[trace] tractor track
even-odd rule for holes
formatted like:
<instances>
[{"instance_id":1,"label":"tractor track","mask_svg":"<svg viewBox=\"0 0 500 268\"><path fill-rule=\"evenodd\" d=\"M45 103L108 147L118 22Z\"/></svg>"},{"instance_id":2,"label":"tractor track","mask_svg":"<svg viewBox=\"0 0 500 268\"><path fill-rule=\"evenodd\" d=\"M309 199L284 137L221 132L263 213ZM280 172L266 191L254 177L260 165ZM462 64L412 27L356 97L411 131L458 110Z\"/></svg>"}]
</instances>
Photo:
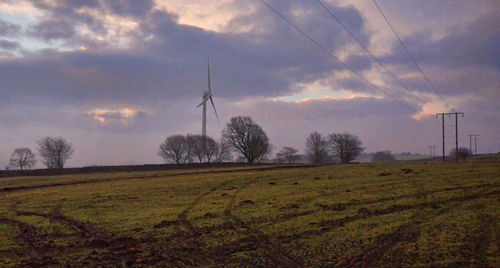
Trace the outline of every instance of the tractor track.
<instances>
[{"instance_id":1,"label":"tractor track","mask_svg":"<svg viewBox=\"0 0 500 268\"><path fill-rule=\"evenodd\" d=\"M39 228L25 222L9 218L0 218L0 223L2 223L16 226L19 232L18 239L23 244L28 246L20 252L15 252L16 255L25 256L22 262L24 266L48 266L58 264L58 262L54 256L60 254L61 248L57 246L45 243L41 236L41 232Z\"/></svg>"},{"instance_id":2,"label":"tractor track","mask_svg":"<svg viewBox=\"0 0 500 268\"><path fill-rule=\"evenodd\" d=\"M260 168L250 168L246 169L226 170L205 171L195 172L187 172L172 174L158 174L145 176L133 177L125 177L107 178L84 181L61 183L48 184L27 186L7 187L1 188L0 192L13 192L27 190L46 188L64 186L70 186L75 185L108 182L128 180L141 179L147 179L167 177L172 177L192 175L215 174L229 173L244 172L249 172L253 171L258 172L273 170L295 169L308 168L312 168L317 167L312 165L298 165L296 166L279 166Z\"/></svg>"},{"instance_id":3,"label":"tractor track","mask_svg":"<svg viewBox=\"0 0 500 268\"><path fill-rule=\"evenodd\" d=\"M244 241L252 243L255 249L264 247L263 248L269 250L268 258L269 256L274 262L274 266L281 267L303 267L304 265L302 260L286 252L276 243L272 241L269 236L265 234L260 230L252 227L247 223L232 213L236 199L241 191L250 185L257 182L260 178L256 178L249 181L243 186L238 188L238 190L232 195L230 200L224 211L223 215L231 220L227 222L227 223L230 228L235 230L242 229L246 229L249 236L242 239ZM238 252L238 249L246 249L244 248L240 248L238 242L229 247L233 249L233 253Z\"/></svg>"},{"instance_id":4,"label":"tractor track","mask_svg":"<svg viewBox=\"0 0 500 268\"><path fill-rule=\"evenodd\" d=\"M329 231L333 228L345 225L345 224L369 217L385 215L408 210L416 209L429 208L433 208L438 209L440 204L445 204L449 202L462 202L472 200L483 197L491 196L500 195L500 189L495 191L483 194L478 194L478 193L466 196L456 197L440 201L419 203L410 205L393 205L387 208L383 209L377 209L372 212L360 214L361 213L351 216L347 216L339 219L333 220L323 221L317 224L322 227L323 227L320 233L327 231Z\"/></svg>"}]
</instances>

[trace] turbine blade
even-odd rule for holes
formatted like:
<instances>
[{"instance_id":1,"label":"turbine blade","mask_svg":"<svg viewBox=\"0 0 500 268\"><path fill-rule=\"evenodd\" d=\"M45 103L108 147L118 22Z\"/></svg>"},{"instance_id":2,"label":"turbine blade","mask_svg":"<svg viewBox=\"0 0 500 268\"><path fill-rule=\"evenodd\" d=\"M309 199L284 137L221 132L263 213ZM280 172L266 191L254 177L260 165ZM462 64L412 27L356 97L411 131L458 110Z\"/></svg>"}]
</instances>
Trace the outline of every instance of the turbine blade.
<instances>
[{"instance_id":1,"label":"turbine blade","mask_svg":"<svg viewBox=\"0 0 500 268\"><path fill-rule=\"evenodd\" d=\"M196 105L197 108L204 104L206 101L205 100L203 101L197 106Z\"/></svg>"},{"instance_id":2,"label":"turbine blade","mask_svg":"<svg viewBox=\"0 0 500 268\"><path fill-rule=\"evenodd\" d=\"M210 95L211 93L211 82L210 71L210 67L209 58L207 54L208 73L208 91Z\"/></svg>"},{"instance_id":3,"label":"turbine blade","mask_svg":"<svg viewBox=\"0 0 500 268\"><path fill-rule=\"evenodd\" d=\"M218 123L220 123L216 109L211 95L209 96L211 97L209 97L213 108L217 119Z\"/></svg>"}]
</instances>

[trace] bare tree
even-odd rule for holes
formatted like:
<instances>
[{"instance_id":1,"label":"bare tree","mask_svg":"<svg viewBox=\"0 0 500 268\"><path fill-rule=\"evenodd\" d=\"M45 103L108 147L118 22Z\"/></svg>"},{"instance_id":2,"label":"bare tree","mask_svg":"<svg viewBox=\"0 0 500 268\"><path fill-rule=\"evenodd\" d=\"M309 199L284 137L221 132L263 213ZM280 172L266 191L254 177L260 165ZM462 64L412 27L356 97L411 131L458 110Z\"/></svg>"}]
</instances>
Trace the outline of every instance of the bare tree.
<instances>
[{"instance_id":1,"label":"bare tree","mask_svg":"<svg viewBox=\"0 0 500 268\"><path fill-rule=\"evenodd\" d=\"M329 135L328 141L328 145L330 150L334 155L339 157L343 163L348 163L360 154L364 150L361 140L356 136L352 134L348 133L335 133Z\"/></svg>"},{"instance_id":2,"label":"bare tree","mask_svg":"<svg viewBox=\"0 0 500 268\"><path fill-rule=\"evenodd\" d=\"M217 160L217 155L219 150L219 146L218 144L213 138L206 136L205 144L204 149L205 149L204 154L205 159L210 163L212 160L213 159Z\"/></svg>"},{"instance_id":3,"label":"bare tree","mask_svg":"<svg viewBox=\"0 0 500 268\"><path fill-rule=\"evenodd\" d=\"M35 156L29 148L19 148L15 149L10 158L8 167L11 169L17 169L21 170L25 169L29 169L34 166L36 162L35 157Z\"/></svg>"},{"instance_id":4,"label":"bare tree","mask_svg":"<svg viewBox=\"0 0 500 268\"><path fill-rule=\"evenodd\" d=\"M60 137L44 137L39 141L37 141L39 154L43 160L42 162L49 168L63 168L66 161L71 158L74 151L73 144L69 143L64 139Z\"/></svg>"},{"instance_id":5,"label":"bare tree","mask_svg":"<svg viewBox=\"0 0 500 268\"><path fill-rule=\"evenodd\" d=\"M459 148L458 149L458 154L460 159L465 160L467 159L465 158L472 156L472 152L470 149L462 147L461 147ZM449 155L451 157L455 157L456 155L456 148L454 148L450 150Z\"/></svg>"},{"instance_id":6,"label":"bare tree","mask_svg":"<svg viewBox=\"0 0 500 268\"><path fill-rule=\"evenodd\" d=\"M239 152L245 157L248 163L252 164L263 160L271 153L272 147L266 134L259 125L254 122L251 117L245 116L232 117L231 120L226 126L222 133L223 142L229 145L234 151Z\"/></svg>"},{"instance_id":7,"label":"bare tree","mask_svg":"<svg viewBox=\"0 0 500 268\"><path fill-rule=\"evenodd\" d=\"M201 164L205 158L207 162L211 162L212 158L215 158L218 149L218 145L216 141L212 138L207 136L199 135L189 135L187 136L191 138L190 143L193 143L193 149L192 154L198 159Z\"/></svg>"},{"instance_id":8,"label":"bare tree","mask_svg":"<svg viewBox=\"0 0 500 268\"><path fill-rule=\"evenodd\" d=\"M208 137L200 135L191 135L187 134L190 139L189 143L192 143L192 151L193 157L199 158L198 159L201 164L202 163L204 158L205 158L206 145L206 141Z\"/></svg>"},{"instance_id":9,"label":"bare tree","mask_svg":"<svg viewBox=\"0 0 500 268\"><path fill-rule=\"evenodd\" d=\"M224 162L231 161L233 158L231 151L231 148L229 144L223 142L222 138L221 140L218 144L215 159L216 162Z\"/></svg>"},{"instance_id":10,"label":"bare tree","mask_svg":"<svg viewBox=\"0 0 500 268\"><path fill-rule=\"evenodd\" d=\"M306 150L306 155L310 162L315 163L321 163L325 162L328 158L327 142L325 138L323 138L321 134L318 132L314 132L312 133L311 133L306 141L306 145L305 152Z\"/></svg>"},{"instance_id":11,"label":"bare tree","mask_svg":"<svg viewBox=\"0 0 500 268\"><path fill-rule=\"evenodd\" d=\"M185 146L185 157L184 162L186 163L190 163L194 162L194 158L196 155L196 153L197 135L189 134L186 135Z\"/></svg>"},{"instance_id":12,"label":"bare tree","mask_svg":"<svg viewBox=\"0 0 500 268\"><path fill-rule=\"evenodd\" d=\"M172 135L174 136L167 137L165 141L161 144L158 152L159 156L163 158L166 161L172 161L178 164L185 161L186 157L186 137L182 135Z\"/></svg>"},{"instance_id":13,"label":"bare tree","mask_svg":"<svg viewBox=\"0 0 500 268\"><path fill-rule=\"evenodd\" d=\"M290 164L300 159L300 156L297 154L298 150L294 148L284 146L276 155L277 158L280 162L281 164L281 160L286 163Z\"/></svg>"}]
</instances>

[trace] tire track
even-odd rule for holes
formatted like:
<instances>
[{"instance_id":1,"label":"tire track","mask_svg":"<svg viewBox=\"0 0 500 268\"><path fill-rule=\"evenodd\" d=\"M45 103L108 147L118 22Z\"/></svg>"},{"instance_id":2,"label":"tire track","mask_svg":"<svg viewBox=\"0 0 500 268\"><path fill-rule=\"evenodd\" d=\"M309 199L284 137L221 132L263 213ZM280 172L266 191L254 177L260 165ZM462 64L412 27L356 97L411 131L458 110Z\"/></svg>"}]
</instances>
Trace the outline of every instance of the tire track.
<instances>
[{"instance_id":1,"label":"tire track","mask_svg":"<svg viewBox=\"0 0 500 268\"><path fill-rule=\"evenodd\" d=\"M269 236L265 234L260 230L252 227L244 221L232 213L236 198L242 190L246 188L250 185L257 182L259 178L251 180L243 186L238 188L238 190L234 193L225 209L223 214L231 220L227 222L227 226L232 229L246 229L251 235L245 238L244 241L258 242L253 244L255 249L262 247L269 250L268 256L275 261L276 266L293 267L303 267L304 265L302 260L287 253L278 245L271 240ZM224 252L227 258L228 253L234 253L240 250L247 250L246 248L238 247L238 244L230 246L233 250L228 252L226 248ZM222 248L216 248L215 251L220 251Z\"/></svg>"},{"instance_id":2,"label":"tire track","mask_svg":"<svg viewBox=\"0 0 500 268\"><path fill-rule=\"evenodd\" d=\"M461 190L482 188L485 187L496 187L500 186L496 184L483 184L479 185L471 186L451 187L440 189L432 190L427 192L419 191L418 193L412 194L401 195L392 197L385 197L377 199L361 201L357 200L340 203L336 203L332 205L322 205L320 209L327 210L336 210L336 207L342 206L349 207L356 206L369 205L389 201L395 201L406 198L414 198L423 197L431 194L443 192ZM265 217L256 218L249 223L255 224L258 223L263 223L280 221L287 220L316 213L318 210L305 210L307 211L293 212L289 213L275 217L271 218ZM213 228L223 228L225 225L221 225L218 227Z\"/></svg>"},{"instance_id":3,"label":"tire track","mask_svg":"<svg viewBox=\"0 0 500 268\"><path fill-rule=\"evenodd\" d=\"M279 166L260 168L250 168L246 169L226 170L205 171L195 172L187 172L171 174L167 174L159 175L160 174L153 175L134 177L125 177L107 178L84 181L61 183L38 185L27 186L7 187L1 188L0 192L13 192L27 190L46 188L64 186L107 182L128 180L139 179L146 179L168 177L173 177L191 175L216 174L226 173L247 172L255 171L258 172L273 170L292 169L313 168L318 166L306 165L301 165L299 166Z\"/></svg>"},{"instance_id":4,"label":"tire track","mask_svg":"<svg viewBox=\"0 0 500 268\"><path fill-rule=\"evenodd\" d=\"M41 233L40 229L30 224L24 222L9 218L0 218L0 223L2 223L16 226L19 231L18 239L27 246L23 253L26 259L23 263L23 265L30 266L46 266L55 265L59 263L54 257L55 255L59 253L59 248L55 246L46 244L41 237Z\"/></svg>"},{"instance_id":5,"label":"tire track","mask_svg":"<svg viewBox=\"0 0 500 268\"><path fill-rule=\"evenodd\" d=\"M231 179L223 182L219 185L211 188L210 190L202 193L185 209L181 213L177 215L177 219L173 221L163 221L155 226L155 228L160 228L171 225L174 225L174 234L169 237L169 240L174 242L174 250L178 252L185 252L186 250L190 252L190 254L179 254L178 259L183 265L192 266L214 266L215 264L213 255L205 249L208 248L202 237L205 232L199 229L188 219L188 215L192 210L196 206L208 195L223 187L240 179ZM185 231L181 229L180 226L184 227Z\"/></svg>"},{"instance_id":6,"label":"tire track","mask_svg":"<svg viewBox=\"0 0 500 268\"><path fill-rule=\"evenodd\" d=\"M469 266L487 267L488 262L486 256L486 252L492 241L493 228L490 224L495 222L491 216L483 214L481 214L480 218L481 220L479 228L469 233L464 240L462 246L458 249L457 258L455 265L462 266Z\"/></svg>"}]
</instances>

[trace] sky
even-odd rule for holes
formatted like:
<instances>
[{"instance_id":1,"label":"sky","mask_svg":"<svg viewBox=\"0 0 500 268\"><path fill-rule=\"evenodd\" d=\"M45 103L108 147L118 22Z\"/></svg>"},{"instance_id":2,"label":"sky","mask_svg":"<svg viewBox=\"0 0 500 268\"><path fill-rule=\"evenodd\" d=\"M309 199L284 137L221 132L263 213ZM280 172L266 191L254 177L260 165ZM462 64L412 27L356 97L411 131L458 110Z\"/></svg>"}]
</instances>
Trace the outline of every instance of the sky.
<instances>
[{"instance_id":1,"label":"sky","mask_svg":"<svg viewBox=\"0 0 500 268\"><path fill-rule=\"evenodd\" d=\"M350 36L330 16L318 0L265 1L333 56L344 62L371 83L364 81L275 14L259 0L0 0L0 169L6 166L14 148L29 147L36 153L36 141L45 136L61 136L74 145L75 151L67 166L146 164L163 163L157 153L159 145L170 134L201 133L201 108L197 108L207 87L207 54L210 58L213 94L220 122L216 120L213 110L208 109L207 134L217 139L231 117L241 115L251 116L266 132L276 153L281 146L292 146L303 152L306 137L315 130L325 135L338 132L348 132L358 136L369 153L388 149L394 152L428 153L428 145L435 144L437 153L441 152L441 120L434 114L446 112L465 112L458 120L460 146L469 147L469 134L480 134L478 148L480 153L500 152L500 1L439 0L427 1L376 0L378 4L436 90L432 89L400 44L371 0L321 0L329 9L408 89L403 87L390 75ZM446 117L446 152L454 146L454 118Z\"/></svg>"}]
</instances>

